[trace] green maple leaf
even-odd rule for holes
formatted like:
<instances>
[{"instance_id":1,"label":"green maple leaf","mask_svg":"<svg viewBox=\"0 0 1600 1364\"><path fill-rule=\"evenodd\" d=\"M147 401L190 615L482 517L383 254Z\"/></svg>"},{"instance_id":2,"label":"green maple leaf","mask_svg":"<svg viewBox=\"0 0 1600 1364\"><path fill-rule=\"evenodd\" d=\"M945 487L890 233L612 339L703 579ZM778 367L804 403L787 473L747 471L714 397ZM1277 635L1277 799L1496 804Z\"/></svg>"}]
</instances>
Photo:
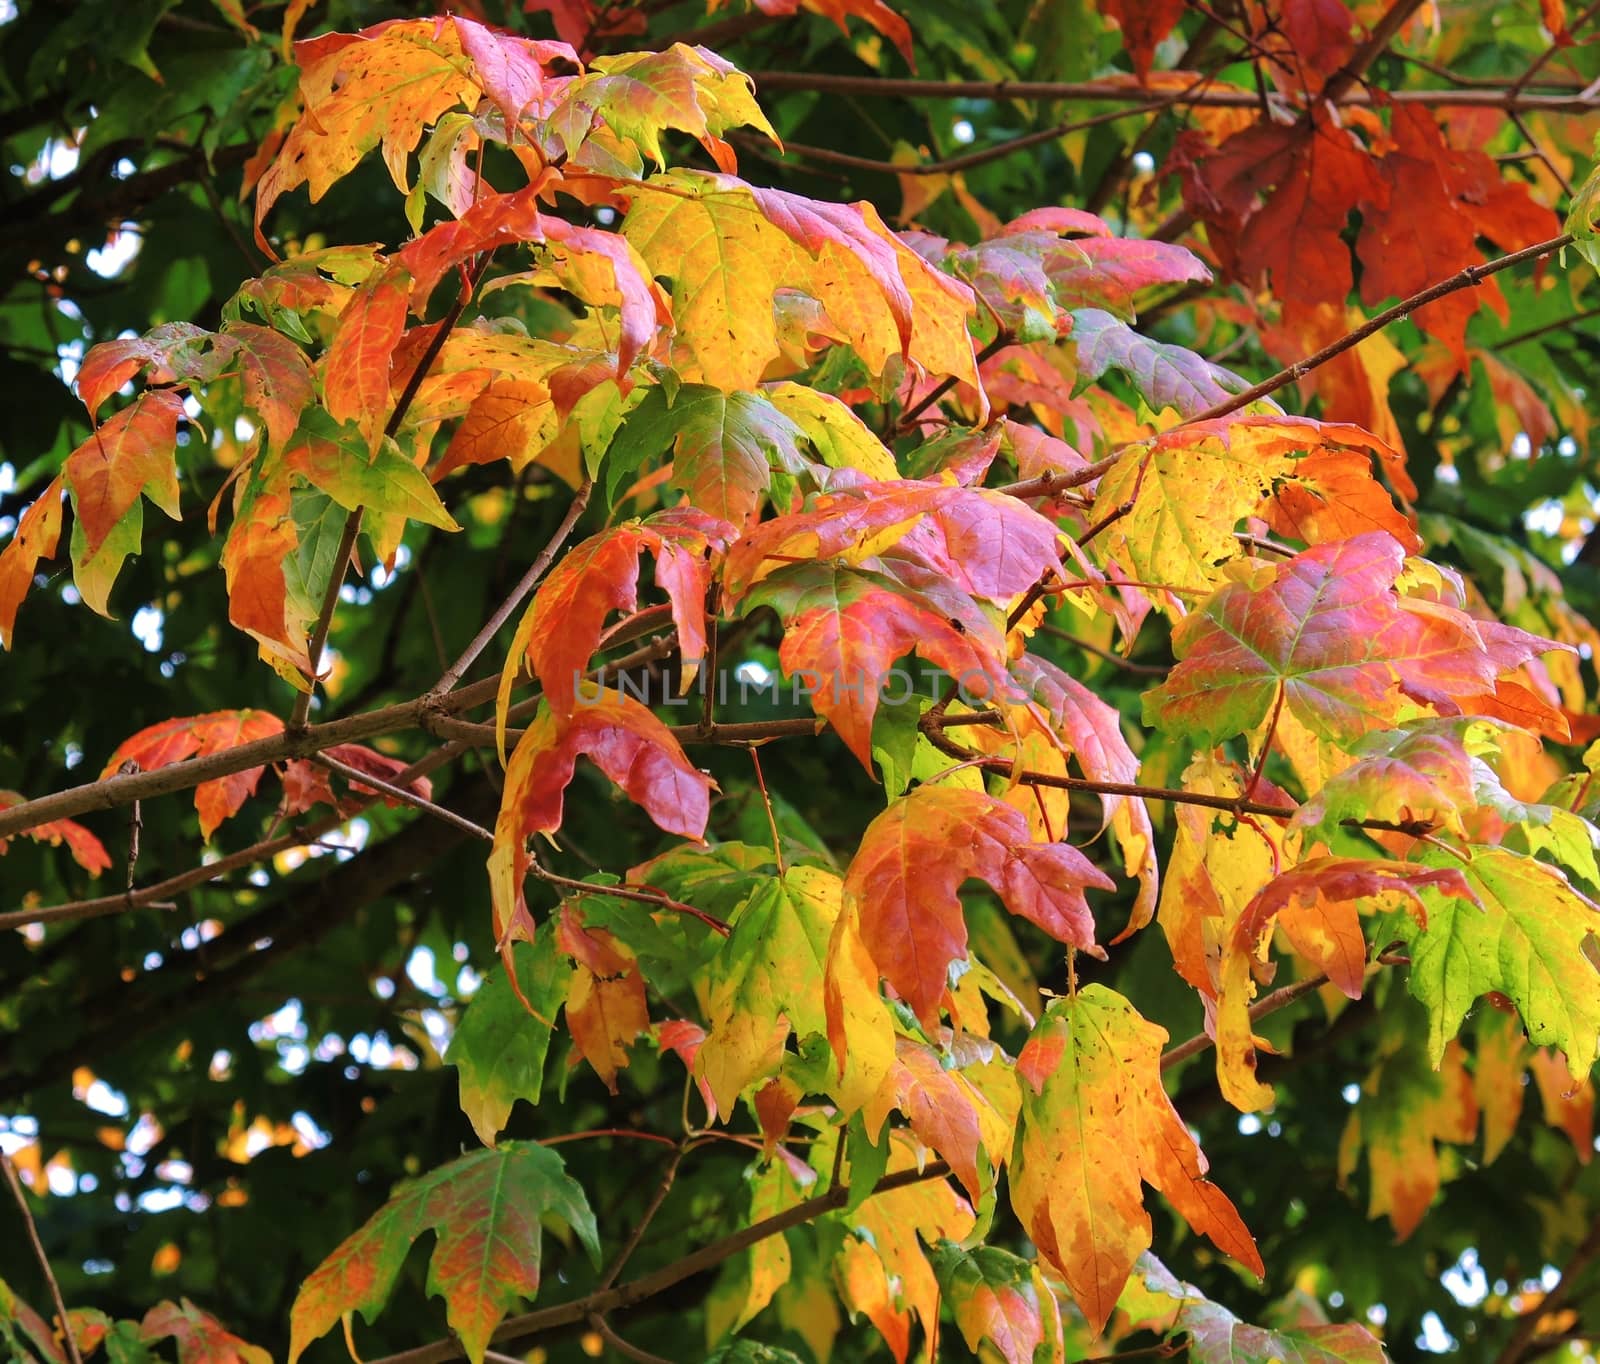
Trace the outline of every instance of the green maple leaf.
<instances>
[{"instance_id":1,"label":"green maple leaf","mask_svg":"<svg viewBox=\"0 0 1600 1364\"><path fill-rule=\"evenodd\" d=\"M472 999L451 1039L445 1059L458 1070L461 1108L486 1146L493 1146L518 1098L537 1104L542 1090L544 1067L556 1015L564 1002L570 971L556 951L549 924L542 926L534 943L512 943L510 955L516 971L515 985L503 967L490 972Z\"/></svg>"},{"instance_id":2,"label":"green maple leaf","mask_svg":"<svg viewBox=\"0 0 1600 1364\"><path fill-rule=\"evenodd\" d=\"M427 1291L446 1298L448 1321L473 1364L480 1364L494 1329L515 1304L536 1294L540 1281L542 1218L554 1216L573 1230L598 1265L599 1247L594 1217L581 1187L566 1174L560 1155L538 1143L516 1142L469 1154L406 1184L359 1230L343 1241L303 1283L291 1311L290 1364L345 1314L357 1310L371 1323L387 1300L411 1245L427 1230L438 1238L429 1263Z\"/></svg>"},{"instance_id":3,"label":"green maple leaf","mask_svg":"<svg viewBox=\"0 0 1600 1364\"><path fill-rule=\"evenodd\" d=\"M1399 913L1387 920L1387 929L1408 944L1412 961L1407 978L1411 993L1429 1009L1429 1055L1436 1066L1476 1000L1495 990L1516 1003L1531 1041L1562 1048L1575 1081L1583 1081L1596 1060L1600 1023L1600 969L1584 954L1584 942L1600 931L1600 908L1572 887L1560 871L1531 857L1500 847L1474 847L1465 862L1440 849L1426 849L1417 860L1427 865L1460 869L1483 908L1424 887L1418 892L1426 909L1425 925Z\"/></svg>"}]
</instances>

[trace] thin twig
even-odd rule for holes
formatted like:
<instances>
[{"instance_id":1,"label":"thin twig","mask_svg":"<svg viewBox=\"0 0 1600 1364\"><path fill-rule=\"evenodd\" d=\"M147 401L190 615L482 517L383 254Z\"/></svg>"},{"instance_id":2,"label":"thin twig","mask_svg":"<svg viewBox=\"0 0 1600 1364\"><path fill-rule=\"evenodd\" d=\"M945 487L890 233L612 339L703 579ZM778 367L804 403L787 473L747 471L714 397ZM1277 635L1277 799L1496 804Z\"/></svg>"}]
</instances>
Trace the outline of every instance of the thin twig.
<instances>
[{"instance_id":1,"label":"thin twig","mask_svg":"<svg viewBox=\"0 0 1600 1364\"><path fill-rule=\"evenodd\" d=\"M1005 100L1096 101L1141 104L1148 101L1148 92L1135 85L1105 82L994 81L944 81L932 79L888 78L790 70L749 70L760 91L797 90L852 95L943 100ZM1432 107L1483 108L1577 114L1588 113L1600 108L1600 94L1534 95L1504 87L1445 90L1403 90L1374 93L1358 86L1342 93L1339 105L1415 104ZM1196 93L1184 102L1195 106L1254 109L1258 98L1254 91L1226 89Z\"/></svg>"},{"instance_id":2,"label":"thin twig","mask_svg":"<svg viewBox=\"0 0 1600 1364\"><path fill-rule=\"evenodd\" d=\"M609 1289L617 1280L671 1191L680 1165L691 1146L685 1141L679 1143L669 1159L653 1196L604 1274L599 1285L601 1289Z\"/></svg>"},{"instance_id":3,"label":"thin twig","mask_svg":"<svg viewBox=\"0 0 1600 1364\"><path fill-rule=\"evenodd\" d=\"M81 1356L72 1333L67 1311L60 1288L47 1257L26 1199L26 1195L15 1166L9 1154L0 1151L0 1164L24 1222L27 1236L47 1284L56 1310L67 1353L73 1364L82 1364Z\"/></svg>"},{"instance_id":4,"label":"thin twig","mask_svg":"<svg viewBox=\"0 0 1600 1364\"><path fill-rule=\"evenodd\" d=\"M1285 1008L1328 982L1326 974L1319 973L1278 989L1265 996L1250 1008L1249 1015L1253 1022ZM1160 1068L1163 1072L1212 1047L1215 1039L1205 1033L1200 1033L1164 1052L1160 1059Z\"/></svg>"},{"instance_id":5,"label":"thin twig","mask_svg":"<svg viewBox=\"0 0 1600 1364\"><path fill-rule=\"evenodd\" d=\"M311 755L310 761L342 776L353 783L371 788L394 800L421 811L483 841L494 842L494 836L491 831L422 796L413 790L391 783L331 757L326 752Z\"/></svg>"},{"instance_id":6,"label":"thin twig","mask_svg":"<svg viewBox=\"0 0 1600 1364\"><path fill-rule=\"evenodd\" d=\"M1563 1308L1573 1292L1577 1280L1600 1256L1600 1217L1595 1217L1587 1234L1562 1268L1559 1282L1518 1318L1516 1328L1496 1359L1495 1364L1520 1364L1537 1334L1539 1323Z\"/></svg>"},{"instance_id":7,"label":"thin twig","mask_svg":"<svg viewBox=\"0 0 1600 1364\"><path fill-rule=\"evenodd\" d=\"M668 1360L634 1345L618 1334L603 1314L595 1313L589 1317L589 1324L619 1353L639 1364L673 1364Z\"/></svg>"},{"instance_id":8,"label":"thin twig","mask_svg":"<svg viewBox=\"0 0 1600 1364\"><path fill-rule=\"evenodd\" d=\"M585 479L552 537L511 592L462 653L446 670L431 690L430 695L443 696L450 692L493 639L501 627L543 576L562 547L587 506L593 491L593 480Z\"/></svg>"},{"instance_id":9,"label":"thin twig","mask_svg":"<svg viewBox=\"0 0 1600 1364\"><path fill-rule=\"evenodd\" d=\"M1557 237L1496 258L1481 265L1469 266L1384 310L1312 355L1294 363L1265 380L1178 423L1172 430L1193 425L1229 415L1293 383L1397 320L1425 305L1463 288L1478 285L1485 279L1515 265L1553 254L1575 241L1569 232Z\"/></svg>"}]
</instances>

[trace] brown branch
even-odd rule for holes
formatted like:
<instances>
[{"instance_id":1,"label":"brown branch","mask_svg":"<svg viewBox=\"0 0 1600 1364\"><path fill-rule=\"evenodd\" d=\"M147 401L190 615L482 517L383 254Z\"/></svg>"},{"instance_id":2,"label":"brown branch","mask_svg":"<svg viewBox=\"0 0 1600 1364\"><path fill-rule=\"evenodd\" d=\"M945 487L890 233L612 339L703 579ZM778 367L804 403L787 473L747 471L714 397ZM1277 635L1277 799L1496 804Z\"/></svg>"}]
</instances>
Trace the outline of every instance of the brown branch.
<instances>
[{"instance_id":1,"label":"brown branch","mask_svg":"<svg viewBox=\"0 0 1600 1364\"><path fill-rule=\"evenodd\" d=\"M1249 1009L1249 1016L1253 1022L1285 1008L1327 983L1328 978L1323 972L1280 988L1265 996ZM1160 1058L1160 1070L1165 1071L1212 1047L1215 1039L1202 1032L1167 1050Z\"/></svg>"},{"instance_id":2,"label":"brown branch","mask_svg":"<svg viewBox=\"0 0 1600 1364\"><path fill-rule=\"evenodd\" d=\"M215 753L129 775L106 777L0 810L0 839L52 820L72 817L190 788L204 781L291 758L309 756L330 747L403 730L426 727L436 706L457 712L491 701L497 693L498 679L490 678L464 686L443 700L426 695L380 709L276 734Z\"/></svg>"},{"instance_id":3,"label":"brown branch","mask_svg":"<svg viewBox=\"0 0 1600 1364\"><path fill-rule=\"evenodd\" d=\"M490 1337L499 1346L550 1329L588 1320L592 1314L605 1314L633 1306L711 1268L752 1245L845 1206L849 1197L848 1186L836 1187L719 1240L656 1271L615 1287L598 1290L585 1297L508 1319ZM373 1360L368 1364L439 1364L459 1357L464 1352L455 1340L441 1340L431 1344ZM949 1166L943 1162L932 1162L922 1170L903 1170L883 1177L873 1186L872 1196L949 1175Z\"/></svg>"},{"instance_id":4,"label":"brown branch","mask_svg":"<svg viewBox=\"0 0 1600 1364\"><path fill-rule=\"evenodd\" d=\"M164 898L218 879L234 870L260 862L288 849L314 843L327 833L345 823L373 802L369 797L355 810L340 810L285 834L263 840L246 848L200 865L139 890L0 915L0 932L34 923L62 923L107 916L140 907L169 907ZM397 775L397 782L402 785L437 769L466 750L467 744L451 743L428 754ZM371 782L364 773L361 780Z\"/></svg>"},{"instance_id":5,"label":"brown branch","mask_svg":"<svg viewBox=\"0 0 1600 1364\"><path fill-rule=\"evenodd\" d=\"M421 811L483 841L493 842L494 836L488 829L420 795L410 788L389 782L331 757L325 753L313 754L310 761L342 776L351 782L377 790L391 799Z\"/></svg>"},{"instance_id":6,"label":"brown branch","mask_svg":"<svg viewBox=\"0 0 1600 1364\"><path fill-rule=\"evenodd\" d=\"M1148 92L1134 85L1096 82L968 81L872 77L796 71L754 70L748 72L762 91L794 90L894 98L1085 101L1099 101L1135 104L1148 103ZM1349 89L1338 102L1343 105L1414 104L1437 107L1484 107L1492 109L1582 114L1600 109L1600 94L1535 95L1506 88L1386 91L1376 94L1360 88ZM1185 102L1197 106L1256 109L1259 99L1254 91L1218 90L1199 92L1186 98Z\"/></svg>"},{"instance_id":7,"label":"brown branch","mask_svg":"<svg viewBox=\"0 0 1600 1364\"><path fill-rule=\"evenodd\" d=\"M593 491L593 480L585 479L552 537L511 592L457 659L449 666L429 693L434 697L448 694L492 640L501 627L547 571L587 506Z\"/></svg>"},{"instance_id":8,"label":"brown branch","mask_svg":"<svg viewBox=\"0 0 1600 1364\"><path fill-rule=\"evenodd\" d=\"M66 1350L72 1364L82 1364L81 1357L73 1334L61 1291L46 1254L26 1199L26 1195L15 1166L9 1154L0 1152L0 1164L24 1222L27 1236L50 1292L56 1311Z\"/></svg>"},{"instance_id":9,"label":"brown branch","mask_svg":"<svg viewBox=\"0 0 1600 1364\"><path fill-rule=\"evenodd\" d=\"M1600 1258L1600 1217L1596 1217L1585 1236L1563 1267L1558 1283L1527 1311L1521 1315L1511 1336L1495 1360L1495 1364L1518 1364L1527 1354L1537 1334L1540 1321L1562 1309L1572 1294L1577 1279Z\"/></svg>"},{"instance_id":10,"label":"brown branch","mask_svg":"<svg viewBox=\"0 0 1600 1364\"><path fill-rule=\"evenodd\" d=\"M1560 49L1560 44L1553 41L1539 56L1535 58L1510 88L1510 94L1517 96L1555 55ZM1596 0L1567 26L1568 34L1584 26L1600 11L1600 0Z\"/></svg>"},{"instance_id":11,"label":"brown branch","mask_svg":"<svg viewBox=\"0 0 1600 1364\"><path fill-rule=\"evenodd\" d=\"M1479 284L1485 279L1515 265L1552 254L1571 244L1575 238L1568 232L1560 236L1496 258L1481 265L1469 266L1384 310L1312 355L1294 363L1267 379L1177 424L1172 430L1228 415L1295 382L1395 321L1423 306L1458 290Z\"/></svg>"},{"instance_id":12,"label":"brown branch","mask_svg":"<svg viewBox=\"0 0 1600 1364\"><path fill-rule=\"evenodd\" d=\"M1423 0L1394 0L1364 42L1344 65L1329 78L1320 94L1320 98L1335 105L1359 83L1368 68L1382 53L1421 4Z\"/></svg>"}]
</instances>

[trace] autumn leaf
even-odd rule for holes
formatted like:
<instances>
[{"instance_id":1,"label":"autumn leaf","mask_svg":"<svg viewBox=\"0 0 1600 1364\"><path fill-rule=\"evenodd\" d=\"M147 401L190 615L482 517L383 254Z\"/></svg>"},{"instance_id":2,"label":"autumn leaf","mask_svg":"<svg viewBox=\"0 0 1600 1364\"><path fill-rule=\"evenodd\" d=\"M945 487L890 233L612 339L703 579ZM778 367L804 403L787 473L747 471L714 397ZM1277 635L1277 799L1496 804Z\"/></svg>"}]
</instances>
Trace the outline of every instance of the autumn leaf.
<instances>
[{"instance_id":1,"label":"autumn leaf","mask_svg":"<svg viewBox=\"0 0 1600 1364\"><path fill-rule=\"evenodd\" d=\"M1256 513L1279 485L1297 476L1323 451L1382 449L1367 434L1349 426L1313 422L1299 417L1273 416L1227 418L1179 427L1125 453L1100 481L1096 499L1109 507L1129 509L1096 540L1095 552L1101 564L1114 564L1156 587L1205 591L1220 584L1220 567L1244 552L1234 533L1241 519ZM1376 497L1388 499L1368 469L1366 480Z\"/></svg>"},{"instance_id":2,"label":"autumn leaf","mask_svg":"<svg viewBox=\"0 0 1600 1364\"><path fill-rule=\"evenodd\" d=\"M1093 919L1083 895L1085 888L1113 889L1113 882L1069 844L1034 844L1023 816L1004 802L980 792L927 784L895 802L869 825L845 875L844 897L859 907L862 941L879 970L928 1029L936 1026L951 963L965 959L967 936L958 890L965 880L975 877L990 883L1012 913L1030 920L1057 940L1098 957Z\"/></svg>"},{"instance_id":3,"label":"autumn leaf","mask_svg":"<svg viewBox=\"0 0 1600 1364\"><path fill-rule=\"evenodd\" d=\"M35 824L21 832L33 841L58 846L65 844L74 861L93 877L112 866L111 858L98 838L82 825L72 819L56 819ZM0 790L0 809L24 803L24 797L15 791ZM0 837L0 857L6 853L10 840Z\"/></svg>"},{"instance_id":4,"label":"autumn leaf","mask_svg":"<svg viewBox=\"0 0 1600 1364\"><path fill-rule=\"evenodd\" d=\"M167 720L143 729L120 744L103 768L102 777L110 777L131 759L142 771L151 771L194 757L210 756L283 732L282 720L268 712L248 709L219 711ZM195 787L195 805L199 814L202 837L207 839L224 820L237 813L247 798L254 794L265 768L257 766L201 782Z\"/></svg>"},{"instance_id":5,"label":"autumn leaf","mask_svg":"<svg viewBox=\"0 0 1600 1364\"><path fill-rule=\"evenodd\" d=\"M621 228L656 277L669 277L677 334L673 359L681 378L734 391L752 391L780 350L771 301L778 290L794 288L813 295L873 373L881 372L890 355L900 354L933 376L952 376L977 386L976 364L965 321L972 308L970 290L936 271L894 236L870 205L828 205L771 189L758 189L732 178L676 171L658 175L629 192L631 206Z\"/></svg>"},{"instance_id":6,"label":"autumn leaf","mask_svg":"<svg viewBox=\"0 0 1600 1364\"><path fill-rule=\"evenodd\" d=\"M1051 1004L1017 1059L1017 1071L1024 1084L1021 1121L1011 1157L1010 1180L1012 1203L1039 1252L1060 1271L1093 1330L1103 1328L1139 1255L1151 1246L1151 1222L1143 1206L1142 1182L1160 1189L1189 1225L1259 1277L1265 1270L1252 1238L1229 1199L1205 1178L1206 1161L1162 1089L1159 1064L1167 1032L1143 1019L1126 999L1103 986L1091 985Z\"/></svg>"},{"instance_id":7,"label":"autumn leaf","mask_svg":"<svg viewBox=\"0 0 1600 1364\"><path fill-rule=\"evenodd\" d=\"M182 1298L179 1303L161 1302L146 1312L140 1327L140 1338L146 1342L173 1338L176 1343L179 1364L271 1364L271 1355L265 1350L247 1343L226 1330L214 1317L195 1306L188 1298Z\"/></svg>"},{"instance_id":8,"label":"autumn leaf","mask_svg":"<svg viewBox=\"0 0 1600 1364\"><path fill-rule=\"evenodd\" d=\"M1364 1327L1354 1323L1334 1324L1318 1319L1270 1328L1247 1323L1177 1278L1159 1261L1146 1252L1137 1264L1129 1296L1137 1285L1139 1315L1147 1306L1156 1309L1157 1318L1170 1317L1164 1331L1169 1340L1186 1335L1186 1354L1198 1364L1277 1364L1291 1360L1299 1364L1389 1364L1389 1357L1379 1340Z\"/></svg>"},{"instance_id":9,"label":"autumn leaf","mask_svg":"<svg viewBox=\"0 0 1600 1364\"><path fill-rule=\"evenodd\" d=\"M322 362L323 395L327 411L339 423L354 420L368 449L375 454L391 411L390 360L404 332L408 295L408 280L400 266L391 266L364 282L340 314L338 328Z\"/></svg>"},{"instance_id":10,"label":"autumn leaf","mask_svg":"<svg viewBox=\"0 0 1600 1364\"><path fill-rule=\"evenodd\" d=\"M62 521L63 480L58 474L30 504L19 519L14 533L0 553L0 643L7 651L11 648L17 611L32 585L38 562L53 557L57 550Z\"/></svg>"},{"instance_id":11,"label":"autumn leaf","mask_svg":"<svg viewBox=\"0 0 1600 1364\"><path fill-rule=\"evenodd\" d=\"M997 604L1005 603L1056 571L1058 531L1047 519L1016 500L991 490L901 479L885 484L868 483L809 499L804 511L774 517L745 533L729 553L723 575L725 589L734 604L776 564L834 559L855 567L892 550L949 576L960 589Z\"/></svg>"},{"instance_id":12,"label":"autumn leaf","mask_svg":"<svg viewBox=\"0 0 1600 1364\"><path fill-rule=\"evenodd\" d=\"M646 552L654 556L656 585L668 595L685 664L685 686L693 682L695 668L706 653L705 616L714 561L734 535L734 527L713 517L683 507L611 528L574 546L540 585L518 625L502 675L497 704L497 722L502 728L510 692L524 663L538 677L552 713L564 717L583 704L579 682L599 644L605 619L613 610L636 611L639 561Z\"/></svg>"},{"instance_id":13,"label":"autumn leaf","mask_svg":"<svg viewBox=\"0 0 1600 1364\"><path fill-rule=\"evenodd\" d=\"M944 1180L934 1180L872 1195L845 1219L848 1234L833 1266L844 1304L851 1312L865 1314L878 1329L898 1364L907 1360L912 1322L920 1322L928 1341L927 1357L937 1358L940 1294L939 1281L923 1247L944 1240L963 1240L976 1222L970 1205ZM890 1133L887 1168L892 1173L917 1167L913 1145L902 1132Z\"/></svg>"},{"instance_id":14,"label":"autumn leaf","mask_svg":"<svg viewBox=\"0 0 1600 1364\"><path fill-rule=\"evenodd\" d=\"M1460 1045L1453 1041L1436 1052L1407 1024L1415 1022L1414 1006L1386 1010L1378 1060L1362 1085L1362 1094L1348 1121L1340 1143L1339 1164L1341 1183L1350 1177L1365 1152L1371 1178L1368 1217L1389 1216L1397 1237L1403 1241L1415 1230L1435 1198L1443 1178L1438 1146L1442 1143L1466 1144L1476 1136L1478 1109Z\"/></svg>"},{"instance_id":15,"label":"autumn leaf","mask_svg":"<svg viewBox=\"0 0 1600 1364\"><path fill-rule=\"evenodd\" d=\"M587 683L571 716L561 719L543 705L518 742L506 770L505 787L490 862L490 880L496 920L502 930L513 921L522 902L521 885L528 863L523 841L531 833L551 833L561 827L563 798L580 754L587 756L665 831L696 839L704 834L714 782L690 763L667 727L639 702L626 695L602 691Z\"/></svg>"},{"instance_id":16,"label":"autumn leaf","mask_svg":"<svg viewBox=\"0 0 1600 1364\"><path fill-rule=\"evenodd\" d=\"M778 1071L787 1037L826 1033L822 985L829 941L839 912L842 887L838 876L817 867L792 867L783 876L766 880L732 916L729 935L709 962L697 987L704 1001L707 1034L696 1055L694 1070L710 1087L718 1113L732 1113L740 1094L751 1084Z\"/></svg>"},{"instance_id":17,"label":"autumn leaf","mask_svg":"<svg viewBox=\"0 0 1600 1364\"><path fill-rule=\"evenodd\" d=\"M1357 904L1373 898L1403 896L1420 908L1422 888L1430 888L1440 896L1471 901L1476 897L1459 869L1453 866L1429 868L1378 859L1317 857L1278 875L1254 896L1239 915L1222 959L1216 1010L1217 1073L1221 1092L1235 1107L1247 1112L1270 1106L1275 1096L1272 1087L1255 1079L1256 1056L1247 1008L1254 989L1250 974L1274 925L1282 929L1296 951L1351 999L1361 996L1367 948L1357 915Z\"/></svg>"},{"instance_id":18,"label":"autumn leaf","mask_svg":"<svg viewBox=\"0 0 1600 1364\"><path fill-rule=\"evenodd\" d=\"M726 392L706 385L684 384L671 396L660 386L652 389L626 419L606 454L606 486L610 500L642 469L649 469L661 456L671 454L671 486L686 493L693 508L741 528L755 520L776 475L792 477L804 473L811 464L799 447L805 433L759 392Z\"/></svg>"},{"instance_id":19,"label":"autumn leaf","mask_svg":"<svg viewBox=\"0 0 1600 1364\"><path fill-rule=\"evenodd\" d=\"M634 1040L649 1029L644 979L631 951L606 929L586 927L580 913L569 904L562 909L556 925L555 947L572 958L575 968L567 987L565 1010L568 1027L578 1053L588 1060L612 1094L617 1093L616 1072L627 1065L627 1050Z\"/></svg>"},{"instance_id":20,"label":"autumn leaf","mask_svg":"<svg viewBox=\"0 0 1600 1364\"><path fill-rule=\"evenodd\" d=\"M816 713L830 722L850 749L870 772L872 727L883 687L904 702L915 685L908 676L891 676L892 664L913 651L955 678L969 696L1007 696L1014 690L1004 665L1004 649L999 623L967 595L949 585L941 573L904 564L886 565L881 573L846 568L834 563L806 563L775 570L742 599L746 615L758 606L769 606L782 616L785 631L778 658L787 675L805 680L806 692Z\"/></svg>"},{"instance_id":21,"label":"autumn leaf","mask_svg":"<svg viewBox=\"0 0 1600 1364\"><path fill-rule=\"evenodd\" d=\"M174 520L180 515L176 460L177 424L184 416L181 396L169 389L144 392L131 404L108 419L69 455L62 474L74 508L73 557L75 567L95 556L115 527L135 508L142 493Z\"/></svg>"},{"instance_id":22,"label":"autumn leaf","mask_svg":"<svg viewBox=\"0 0 1600 1364\"><path fill-rule=\"evenodd\" d=\"M553 1216L569 1227L598 1265L599 1245L594 1218L581 1187L565 1173L563 1162L553 1150L532 1142L507 1142L495 1149L472 1152L399 1187L388 1202L359 1230L342 1242L303 1283L291 1311L290 1364L347 1313L359 1310L370 1322L386 1302L411 1245L427 1230L438 1238L429 1261L427 1293L445 1298L450 1326L474 1364L481 1364L492 1331L515 1303L533 1297L539 1288L542 1219Z\"/></svg>"},{"instance_id":23,"label":"autumn leaf","mask_svg":"<svg viewBox=\"0 0 1600 1364\"><path fill-rule=\"evenodd\" d=\"M1015 1121L1015 1099L1010 1103L1011 1112L1004 1113L954 1065L949 1066L936 1050L904 1035L895 1039L895 1058L874 1097L863 1109L868 1135L878 1135L891 1110L903 1112L915 1136L944 1159L975 1202L980 1201L993 1186L993 1166L1008 1150Z\"/></svg>"},{"instance_id":24,"label":"autumn leaf","mask_svg":"<svg viewBox=\"0 0 1600 1364\"><path fill-rule=\"evenodd\" d=\"M1391 537L1377 532L1305 551L1280 566L1249 569L1224 586L1174 631L1174 650L1181 661L1162 685L1144 694L1146 720L1168 728L1186 724L1199 744L1249 731L1263 720L1280 695L1285 709L1316 735L1345 742L1398 721L1407 696L1449 714L1459 712L1461 700L1493 697L1498 674L1553 643L1485 622L1482 626L1445 602L1417 607L1399 596L1395 585L1404 561L1403 550Z\"/></svg>"},{"instance_id":25,"label":"autumn leaf","mask_svg":"<svg viewBox=\"0 0 1600 1364\"><path fill-rule=\"evenodd\" d=\"M1054 1297L1040 1281L1039 1270L1029 1262L999 1247L979 1246L969 1249L945 1240L933 1248L932 1261L947 1303L969 1350L977 1355L985 1341L1006 1364L1033 1364L1041 1347L1060 1339L1061 1325Z\"/></svg>"}]
</instances>

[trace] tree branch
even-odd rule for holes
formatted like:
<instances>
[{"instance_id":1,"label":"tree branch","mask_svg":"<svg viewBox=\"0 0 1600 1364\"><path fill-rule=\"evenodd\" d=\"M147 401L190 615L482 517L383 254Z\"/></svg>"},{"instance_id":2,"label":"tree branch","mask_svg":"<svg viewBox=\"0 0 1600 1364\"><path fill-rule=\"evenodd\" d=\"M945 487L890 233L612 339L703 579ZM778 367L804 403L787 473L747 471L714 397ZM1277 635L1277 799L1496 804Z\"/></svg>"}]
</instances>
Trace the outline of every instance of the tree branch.
<instances>
[{"instance_id":1,"label":"tree branch","mask_svg":"<svg viewBox=\"0 0 1600 1364\"><path fill-rule=\"evenodd\" d=\"M129 775L106 777L0 810L0 839L54 819L68 818L190 788L211 779L295 757L306 757L336 745L409 729L426 727L430 713L438 706L456 712L492 701L498 689L498 678L487 678L454 691L447 699L424 696L368 712L273 735L212 754Z\"/></svg>"},{"instance_id":2,"label":"tree branch","mask_svg":"<svg viewBox=\"0 0 1600 1364\"><path fill-rule=\"evenodd\" d=\"M1540 1321L1563 1308L1573 1291L1577 1279L1600 1258L1600 1217L1596 1217L1585 1236L1562 1269L1559 1282L1536 1303L1520 1316L1515 1329L1496 1359L1495 1364L1518 1364L1527 1355L1537 1333Z\"/></svg>"},{"instance_id":3,"label":"tree branch","mask_svg":"<svg viewBox=\"0 0 1600 1364\"><path fill-rule=\"evenodd\" d=\"M1134 85L1096 82L958 81L842 75L796 71L750 70L760 92L791 90L900 98L1083 101L1137 104L1148 103L1148 92ZM1600 109L1600 93L1581 92L1570 95L1537 95L1506 88L1384 91L1377 95L1360 88L1350 89L1338 102L1342 105L1373 106L1379 103L1581 114ZM1256 109L1259 96L1252 90L1197 91L1183 102L1197 106Z\"/></svg>"},{"instance_id":4,"label":"tree branch","mask_svg":"<svg viewBox=\"0 0 1600 1364\"><path fill-rule=\"evenodd\" d=\"M1177 424L1171 430L1226 416L1293 383L1397 320L1425 305L1463 288L1480 284L1483 280L1515 265L1548 256L1572 244L1574 238L1569 232L1560 236L1496 258L1481 265L1469 266L1386 309L1310 356L1294 363L1267 379Z\"/></svg>"},{"instance_id":5,"label":"tree branch","mask_svg":"<svg viewBox=\"0 0 1600 1364\"><path fill-rule=\"evenodd\" d=\"M68 1356L72 1364L83 1364L71 1327L61 1291L39 1236L16 1168L9 1154L0 1151L0 1165L24 1222L26 1234L46 1282L54 1304Z\"/></svg>"},{"instance_id":6,"label":"tree branch","mask_svg":"<svg viewBox=\"0 0 1600 1364\"><path fill-rule=\"evenodd\" d=\"M584 479L552 537L521 579L459 657L447 669L430 691L429 696L444 696L452 690L467 670L492 640L501 627L543 576L562 547L587 506L593 491L593 480Z\"/></svg>"}]
</instances>

